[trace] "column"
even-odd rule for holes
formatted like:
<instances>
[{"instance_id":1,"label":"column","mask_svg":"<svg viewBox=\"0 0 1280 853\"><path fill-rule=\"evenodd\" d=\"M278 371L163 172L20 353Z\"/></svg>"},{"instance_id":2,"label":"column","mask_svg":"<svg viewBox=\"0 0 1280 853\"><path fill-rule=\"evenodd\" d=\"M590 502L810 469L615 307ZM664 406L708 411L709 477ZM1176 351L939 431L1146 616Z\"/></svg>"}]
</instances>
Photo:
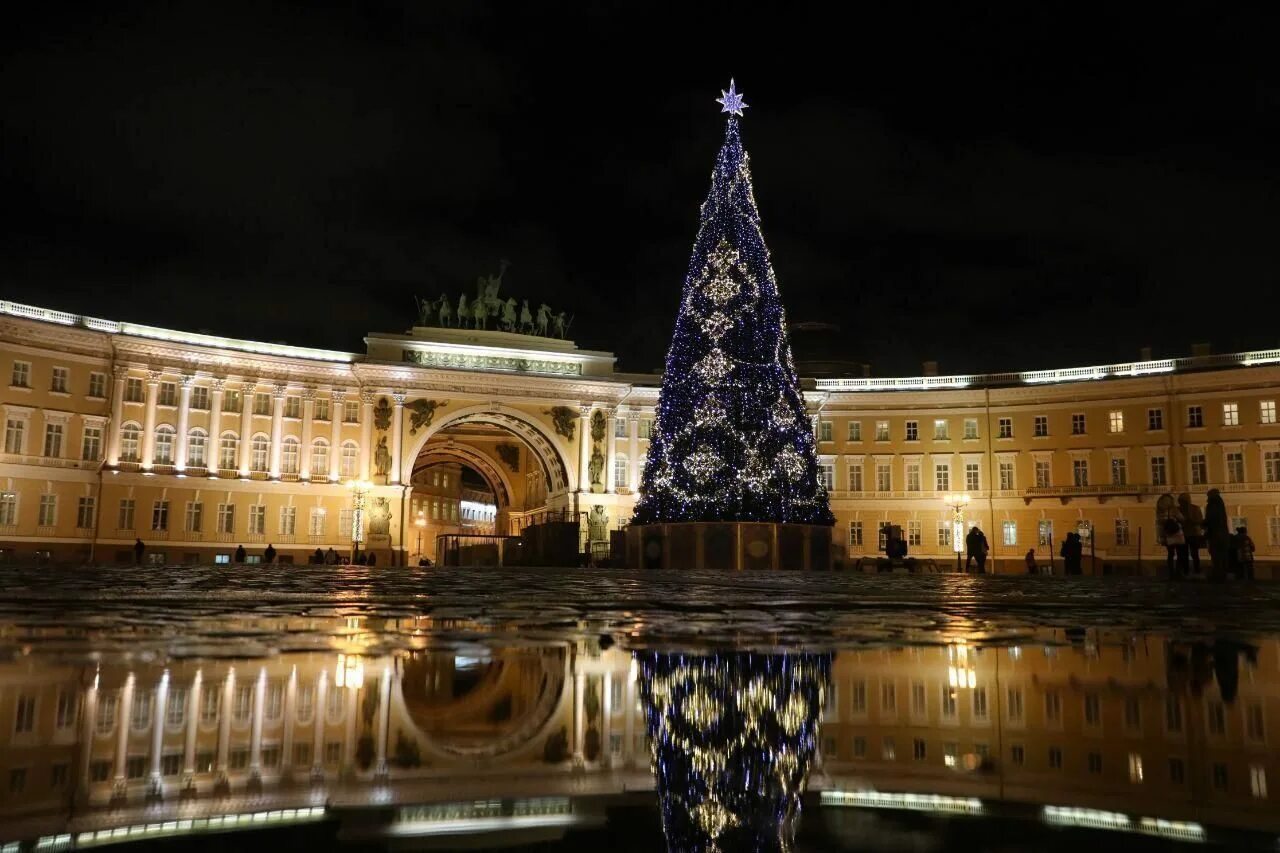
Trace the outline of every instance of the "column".
<instances>
[{"instance_id":1,"label":"column","mask_svg":"<svg viewBox=\"0 0 1280 853\"><path fill-rule=\"evenodd\" d=\"M195 772L195 759L201 702L202 682L202 671L197 669L189 690L187 712L187 727L185 735L183 766L184 787L190 786Z\"/></svg>"},{"instance_id":2,"label":"column","mask_svg":"<svg viewBox=\"0 0 1280 853\"><path fill-rule=\"evenodd\" d=\"M348 687L344 688L346 709L344 717L345 721L341 768L341 772L344 777L349 775L354 765L355 760L356 720L358 710L357 701L358 690Z\"/></svg>"},{"instance_id":3,"label":"column","mask_svg":"<svg viewBox=\"0 0 1280 853\"><path fill-rule=\"evenodd\" d=\"M206 457L207 469L210 476L216 476L219 469L221 421L225 381L224 379L214 379L211 385L209 420L209 432L206 450Z\"/></svg>"},{"instance_id":4,"label":"column","mask_svg":"<svg viewBox=\"0 0 1280 853\"><path fill-rule=\"evenodd\" d=\"M331 434L329 464L329 481L337 482L340 478L340 462L341 432L346 392L344 388L333 388L330 411L331 421Z\"/></svg>"},{"instance_id":5,"label":"column","mask_svg":"<svg viewBox=\"0 0 1280 853\"><path fill-rule=\"evenodd\" d=\"M283 777L287 778L292 767L297 685L297 668L295 664L291 668L285 691L283 717L284 724L282 737L281 772Z\"/></svg>"},{"instance_id":6,"label":"column","mask_svg":"<svg viewBox=\"0 0 1280 853\"><path fill-rule=\"evenodd\" d=\"M591 447L590 428L590 417L592 409L591 405L580 405L579 410L580 414L578 427L579 431L579 463L578 480L579 492L589 492L591 487L589 479L589 468Z\"/></svg>"},{"instance_id":7,"label":"column","mask_svg":"<svg viewBox=\"0 0 1280 853\"><path fill-rule=\"evenodd\" d=\"M141 454L141 466L143 470L149 470L153 467L156 411L159 384L161 375L160 371L149 371L146 383L146 398Z\"/></svg>"},{"instance_id":8,"label":"column","mask_svg":"<svg viewBox=\"0 0 1280 853\"><path fill-rule=\"evenodd\" d=\"M636 704L636 677L637 669L633 658L630 668L625 693L625 700L626 704L624 716L624 744L623 753L626 758L626 763L629 767L633 763L634 757Z\"/></svg>"},{"instance_id":9,"label":"column","mask_svg":"<svg viewBox=\"0 0 1280 853\"><path fill-rule=\"evenodd\" d=\"M584 709L585 675L580 672L575 675L574 686L574 725L572 751L575 763L581 763L583 759L585 728ZM575 661L575 666L580 664Z\"/></svg>"},{"instance_id":10,"label":"column","mask_svg":"<svg viewBox=\"0 0 1280 853\"><path fill-rule=\"evenodd\" d=\"M267 676L265 667L261 667L255 685L252 713L250 751L250 777L261 777L261 745Z\"/></svg>"},{"instance_id":11,"label":"column","mask_svg":"<svg viewBox=\"0 0 1280 853\"><path fill-rule=\"evenodd\" d=\"M148 786L148 797L158 797L162 792L161 757L162 753L168 691L170 675L167 669L163 671L155 690L152 710L153 714L150 759L150 772Z\"/></svg>"},{"instance_id":12,"label":"column","mask_svg":"<svg viewBox=\"0 0 1280 853\"><path fill-rule=\"evenodd\" d=\"M327 712L327 670L321 669L318 676L315 693L315 703L313 707L313 736L312 765L311 775L313 780L323 779L324 775L323 753L324 745L324 723ZM337 418L335 413L335 423Z\"/></svg>"},{"instance_id":13,"label":"column","mask_svg":"<svg viewBox=\"0 0 1280 853\"><path fill-rule=\"evenodd\" d=\"M389 719L391 692L391 686L394 675L394 669L392 659L388 658L382 676L380 684L380 701L378 713L377 748L375 770L375 777L382 780L386 779L388 775L387 754L387 744L389 732Z\"/></svg>"},{"instance_id":14,"label":"column","mask_svg":"<svg viewBox=\"0 0 1280 853\"><path fill-rule=\"evenodd\" d=\"M611 672L607 672L603 675L601 704L602 712L601 735L601 765L609 768L612 764L611 736L612 732L612 708L611 689L613 676Z\"/></svg>"},{"instance_id":15,"label":"column","mask_svg":"<svg viewBox=\"0 0 1280 853\"><path fill-rule=\"evenodd\" d=\"M283 409L287 388L284 384L276 384L272 392L272 421L269 463L269 477L273 480L279 480L281 473L281 466L283 414Z\"/></svg>"},{"instance_id":16,"label":"column","mask_svg":"<svg viewBox=\"0 0 1280 853\"><path fill-rule=\"evenodd\" d=\"M371 464L373 452L372 443L372 438L374 394L371 390L361 390L361 419L360 423L361 433L359 478L366 481L370 479Z\"/></svg>"},{"instance_id":17,"label":"column","mask_svg":"<svg viewBox=\"0 0 1280 853\"><path fill-rule=\"evenodd\" d=\"M133 697L135 686L135 677L133 673L129 673L122 689L117 718L117 739L114 766L114 783L118 793L122 793L126 782L126 767L128 742L131 723Z\"/></svg>"},{"instance_id":18,"label":"column","mask_svg":"<svg viewBox=\"0 0 1280 853\"><path fill-rule=\"evenodd\" d=\"M257 380L249 379L242 383L241 400L240 450L238 467L240 475L244 477L249 475L252 449L253 421L252 413Z\"/></svg>"},{"instance_id":19,"label":"column","mask_svg":"<svg viewBox=\"0 0 1280 853\"><path fill-rule=\"evenodd\" d=\"M640 477L641 471L639 443L639 433L640 411L632 410L627 414L628 424L628 451L629 473L629 485L632 493L638 493L640 485Z\"/></svg>"},{"instance_id":20,"label":"column","mask_svg":"<svg viewBox=\"0 0 1280 853\"><path fill-rule=\"evenodd\" d=\"M229 751L235 687L235 671L233 667L229 667L223 682L223 695L220 709L218 750L216 764L219 783L225 783L228 774L229 758Z\"/></svg>"},{"instance_id":21,"label":"column","mask_svg":"<svg viewBox=\"0 0 1280 853\"><path fill-rule=\"evenodd\" d=\"M617 487L615 480L616 438L616 430L617 414L616 409L605 409L606 447L604 481L607 493L616 493Z\"/></svg>"},{"instance_id":22,"label":"column","mask_svg":"<svg viewBox=\"0 0 1280 853\"><path fill-rule=\"evenodd\" d=\"M125 386L128 369L122 366L115 366L113 371L114 381L112 400L112 409L106 460L108 466L113 467L117 466L119 462L121 442L120 437L121 428L123 423L123 402Z\"/></svg>"},{"instance_id":23,"label":"column","mask_svg":"<svg viewBox=\"0 0 1280 853\"><path fill-rule=\"evenodd\" d=\"M176 431L175 468L180 472L185 470L188 457L188 439L191 392L194 376L189 374L183 374L179 379L179 392L178 415Z\"/></svg>"},{"instance_id":24,"label":"column","mask_svg":"<svg viewBox=\"0 0 1280 853\"><path fill-rule=\"evenodd\" d=\"M82 795L87 798L87 790L90 783L90 767L93 750L99 689L99 674L95 673L93 680L85 691L82 711L81 728L80 781L82 791L86 792Z\"/></svg>"},{"instance_id":25,"label":"column","mask_svg":"<svg viewBox=\"0 0 1280 853\"><path fill-rule=\"evenodd\" d=\"M299 467L299 479L304 482L308 481L311 476L311 448L314 411L315 389L311 387L306 387L302 390L303 410Z\"/></svg>"},{"instance_id":26,"label":"column","mask_svg":"<svg viewBox=\"0 0 1280 853\"><path fill-rule=\"evenodd\" d=\"M404 405L407 396L404 391L393 392L393 413L391 439L391 448L392 458L389 483L393 485L401 485L402 433L402 425Z\"/></svg>"}]
</instances>

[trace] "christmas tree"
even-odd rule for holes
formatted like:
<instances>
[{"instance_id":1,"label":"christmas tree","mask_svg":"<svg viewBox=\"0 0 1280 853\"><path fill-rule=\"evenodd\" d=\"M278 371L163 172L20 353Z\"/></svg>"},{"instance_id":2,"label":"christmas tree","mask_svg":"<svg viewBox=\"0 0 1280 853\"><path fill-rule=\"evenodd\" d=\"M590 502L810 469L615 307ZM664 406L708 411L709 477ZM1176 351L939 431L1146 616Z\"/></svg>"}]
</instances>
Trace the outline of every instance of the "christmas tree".
<instances>
[{"instance_id":1,"label":"christmas tree","mask_svg":"<svg viewBox=\"0 0 1280 853\"><path fill-rule=\"evenodd\" d=\"M665 371L634 524L719 520L833 525L825 488L819 478L811 424L802 398L786 332L785 315L759 221L747 156L741 144L737 119L745 105L732 84L719 100L729 117L696 238Z\"/></svg>"},{"instance_id":2,"label":"christmas tree","mask_svg":"<svg viewBox=\"0 0 1280 853\"><path fill-rule=\"evenodd\" d=\"M764 655L740 652L701 656L660 653L638 653L641 697L652 747L653 765L668 850L684 853L738 850L764 852L790 850L797 826L802 796L815 752L824 694L830 675L830 656L818 654Z\"/></svg>"}]
</instances>

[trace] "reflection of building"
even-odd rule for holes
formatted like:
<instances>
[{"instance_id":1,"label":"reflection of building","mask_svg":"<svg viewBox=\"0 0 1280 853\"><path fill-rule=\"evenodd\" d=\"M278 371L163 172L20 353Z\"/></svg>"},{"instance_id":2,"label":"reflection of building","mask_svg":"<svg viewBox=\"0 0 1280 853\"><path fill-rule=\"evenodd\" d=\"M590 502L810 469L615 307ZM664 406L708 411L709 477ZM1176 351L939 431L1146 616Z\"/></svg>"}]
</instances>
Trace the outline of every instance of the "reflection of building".
<instances>
[{"instance_id":1,"label":"reflection of building","mask_svg":"<svg viewBox=\"0 0 1280 853\"><path fill-rule=\"evenodd\" d=\"M509 333L420 327L407 334L370 334L363 354L310 349L141 326L0 302L0 395L5 433L0 465L0 555L127 562L136 537L145 540L150 559L174 563L229 559L239 543L256 555L272 543L284 561L300 561L317 547L344 550L351 544L352 482L369 481L369 506L387 507L378 564L403 563L416 548L414 499L402 486L434 467L459 464L477 472L493 496L495 533L508 534L564 511L580 518L599 505L616 525L630 517L657 398L657 377L615 373L612 354L579 350L569 341ZM987 376L855 377L819 379L807 395L845 559L876 554L883 525L900 525L912 555L953 561L948 493L969 493L966 521L983 526L1000 570L1020 570L1028 548L1046 563L1070 529L1086 534L1086 568L1138 562L1150 573L1164 562L1155 531L1154 498L1187 489L1202 505L1207 488L1222 488L1232 520L1249 527L1262 564L1280 560L1280 417L1280 353L1259 352ZM588 482L591 458L601 459L598 484Z\"/></svg>"}]
</instances>

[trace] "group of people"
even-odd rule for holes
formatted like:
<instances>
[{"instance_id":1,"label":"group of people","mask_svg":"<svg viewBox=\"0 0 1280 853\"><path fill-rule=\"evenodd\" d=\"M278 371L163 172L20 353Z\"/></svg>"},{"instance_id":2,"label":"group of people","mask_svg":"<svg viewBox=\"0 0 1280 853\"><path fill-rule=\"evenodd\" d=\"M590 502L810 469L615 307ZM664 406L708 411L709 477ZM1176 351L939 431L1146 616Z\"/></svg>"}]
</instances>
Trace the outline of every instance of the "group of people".
<instances>
[{"instance_id":1,"label":"group of people","mask_svg":"<svg viewBox=\"0 0 1280 853\"><path fill-rule=\"evenodd\" d=\"M1168 493L1158 502L1157 519L1158 540L1167 550L1167 574L1170 579L1205 577L1200 564L1200 549L1207 548L1210 559L1209 579L1217 581L1225 580L1229 574L1238 578L1253 579L1254 545L1245 526L1241 526L1232 531L1225 503L1219 489L1209 489L1203 511L1193 503L1189 493L1181 493L1175 501Z\"/></svg>"}]
</instances>

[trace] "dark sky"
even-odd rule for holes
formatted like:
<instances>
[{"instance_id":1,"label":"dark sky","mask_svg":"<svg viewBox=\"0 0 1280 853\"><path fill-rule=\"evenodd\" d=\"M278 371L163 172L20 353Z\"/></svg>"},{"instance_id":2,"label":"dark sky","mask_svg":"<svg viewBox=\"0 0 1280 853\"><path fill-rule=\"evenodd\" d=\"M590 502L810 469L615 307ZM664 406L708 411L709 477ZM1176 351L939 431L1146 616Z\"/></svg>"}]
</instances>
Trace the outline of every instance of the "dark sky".
<instances>
[{"instance_id":1,"label":"dark sky","mask_svg":"<svg viewBox=\"0 0 1280 853\"><path fill-rule=\"evenodd\" d=\"M0 297L117 319L361 351L363 333L410 326L414 294L458 293L509 258L504 292L569 309L580 346L615 350L624 369L649 370L661 365L723 122L714 99L733 74L750 105L743 126L764 226L790 319L840 323L846 358L872 362L876 374L917 373L921 359L939 359L944 372L1052 367L1135 358L1142 344L1173 356L1204 340L1220 351L1277 345L1275 289L1280 270L1280 82L1270 21L1229 16L1213 4L1124 12L1075 4L1061 16L1025 4L946 13L913 4L851 4L807 11L784 3L757 17L742 4L590 4L443 2L349 4L132 4L127 11L39 3L6 23L0 79Z\"/></svg>"}]
</instances>

